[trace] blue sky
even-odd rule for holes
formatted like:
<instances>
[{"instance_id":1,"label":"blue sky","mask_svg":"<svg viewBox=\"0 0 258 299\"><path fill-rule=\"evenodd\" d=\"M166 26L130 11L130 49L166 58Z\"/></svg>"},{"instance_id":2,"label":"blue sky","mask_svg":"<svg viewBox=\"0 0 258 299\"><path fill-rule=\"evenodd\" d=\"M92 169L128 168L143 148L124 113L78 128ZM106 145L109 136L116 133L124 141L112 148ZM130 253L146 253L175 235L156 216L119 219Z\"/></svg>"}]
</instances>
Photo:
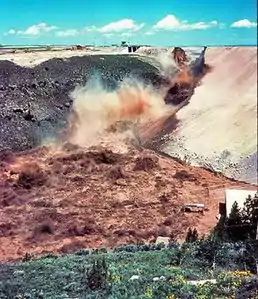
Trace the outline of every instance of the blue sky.
<instances>
[{"instance_id":1,"label":"blue sky","mask_svg":"<svg viewBox=\"0 0 258 299\"><path fill-rule=\"evenodd\" d=\"M130 0L126 1L114 0L78 0L74 1L66 0L1 0L0 19L0 44L96 44L109 45L115 43L119 43L123 40L133 43L148 44L159 46L180 45L207 45L257 44L257 7L256 0L165 0L161 1L153 0Z\"/></svg>"}]
</instances>

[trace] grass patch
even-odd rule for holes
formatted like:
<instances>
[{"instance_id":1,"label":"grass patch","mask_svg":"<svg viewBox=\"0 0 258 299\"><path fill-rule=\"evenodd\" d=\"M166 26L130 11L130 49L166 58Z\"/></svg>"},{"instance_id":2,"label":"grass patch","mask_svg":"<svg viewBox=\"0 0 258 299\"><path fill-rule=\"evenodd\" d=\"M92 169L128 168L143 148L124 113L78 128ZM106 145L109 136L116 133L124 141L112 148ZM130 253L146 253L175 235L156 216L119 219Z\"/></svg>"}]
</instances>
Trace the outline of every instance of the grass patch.
<instances>
[{"instance_id":1,"label":"grass patch","mask_svg":"<svg viewBox=\"0 0 258 299\"><path fill-rule=\"evenodd\" d=\"M0 299L23 298L44 298L48 299L75 298L85 299L96 298L127 299L125 298L140 299L153 298L157 299L194 298L233 298L239 288L246 282L251 280L252 276L249 271L230 271L220 268L211 272L210 267L201 265L198 261L189 263L187 257L178 264L178 248L164 249L159 250L131 252L121 251L104 253L100 250L90 254L87 250L59 257L52 255L22 262L0 265ZM217 284L207 282L203 285L193 285L188 282L203 279L217 279ZM190 249L186 250L189 258L194 250ZM193 249L195 245L191 245Z\"/></svg>"}]
</instances>

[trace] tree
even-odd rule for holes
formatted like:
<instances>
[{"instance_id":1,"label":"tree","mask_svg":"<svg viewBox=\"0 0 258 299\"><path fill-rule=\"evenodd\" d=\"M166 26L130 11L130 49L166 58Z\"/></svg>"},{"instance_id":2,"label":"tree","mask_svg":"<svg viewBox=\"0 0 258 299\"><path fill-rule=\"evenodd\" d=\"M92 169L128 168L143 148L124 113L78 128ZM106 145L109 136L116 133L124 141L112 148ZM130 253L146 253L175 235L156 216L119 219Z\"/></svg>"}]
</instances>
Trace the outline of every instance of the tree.
<instances>
[{"instance_id":1,"label":"tree","mask_svg":"<svg viewBox=\"0 0 258 299\"><path fill-rule=\"evenodd\" d=\"M248 220L254 223L256 223L258 219L258 196L256 193L254 197L251 197L251 195L248 196L244 204L243 213L243 218L245 218L245 220Z\"/></svg>"},{"instance_id":2,"label":"tree","mask_svg":"<svg viewBox=\"0 0 258 299\"><path fill-rule=\"evenodd\" d=\"M212 232L212 236L213 236L215 240L219 241L223 241L228 240L228 236L227 232L226 223L227 218L225 216L221 216L219 220L214 228Z\"/></svg>"},{"instance_id":3,"label":"tree","mask_svg":"<svg viewBox=\"0 0 258 299\"><path fill-rule=\"evenodd\" d=\"M256 234L258 219L258 196L256 193L254 197L252 197L249 195L244 204L244 206L242 214L243 221L246 227L246 234L247 234L249 238L254 239L256 238Z\"/></svg>"},{"instance_id":4,"label":"tree","mask_svg":"<svg viewBox=\"0 0 258 299\"><path fill-rule=\"evenodd\" d=\"M196 242L198 239L198 233L196 228L194 228L192 236L192 242Z\"/></svg>"},{"instance_id":5,"label":"tree","mask_svg":"<svg viewBox=\"0 0 258 299\"><path fill-rule=\"evenodd\" d=\"M189 227L187 234L185 241L185 242L189 243L193 243L197 241L198 239L198 233L196 228L193 229L193 230L190 228Z\"/></svg>"},{"instance_id":6,"label":"tree","mask_svg":"<svg viewBox=\"0 0 258 299\"><path fill-rule=\"evenodd\" d=\"M206 264L206 266L213 267L215 267L216 261L216 256L220 245L215 238L212 237L214 236L210 236L206 239L202 239L198 241L195 254L195 257L199 260Z\"/></svg>"},{"instance_id":7,"label":"tree","mask_svg":"<svg viewBox=\"0 0 258 299\"><path fill-rule=\"evenodd\" d=\"M245 235L245 231L243 228L243 224L241 211L236 200L232 206L229 216L226 221L227 233L229 237L232 241L235 241L244 240L246 236Z\"/></svg>"},{"instance_id":8,"label":"tree","mask_svg":"<svg viewBox=\"0 0 258 299\"><path fill-rule=\"evenodd\" d=\"M228 218L227 223L229 225L240 225L242 223L241 212L240 208L239 207L237 202L235 201L232 206L231 211Z\"/></svg>"},{"instance_id":9,"label":"tree","mask_svg":"<svg viewBox=\"0 0 258 299\"><path fill-rule=\"evenodd\" d=\"M93 264L91 268L86 271L86 282L89 289L94 290L98 290L102 289L103 290L107 290L108 288L108 269L105 258L98 258L97 260L93 261Z\"/></svg>"}]
</instances>

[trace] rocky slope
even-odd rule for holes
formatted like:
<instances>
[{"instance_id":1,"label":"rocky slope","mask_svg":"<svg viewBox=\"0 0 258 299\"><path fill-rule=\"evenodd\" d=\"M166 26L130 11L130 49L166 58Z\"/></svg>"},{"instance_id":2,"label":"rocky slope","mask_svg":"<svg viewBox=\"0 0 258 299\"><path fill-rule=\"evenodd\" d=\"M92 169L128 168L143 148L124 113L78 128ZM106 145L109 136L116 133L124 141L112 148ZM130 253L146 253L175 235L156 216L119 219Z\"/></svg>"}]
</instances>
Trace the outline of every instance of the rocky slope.
<instances>
[{"instance_id":1,"label":"rocky slope","mask_svg":"<svg viewBox=\"0 0 258 299\"><path fill-rule=\"evenodd\" d=\"M138 59L137 57L125 55L85 55L87 56L73 57L65 59L54 58L31 67L24 67L7 60L0 60L0 149L24 150L40 144L43 139L55 136L60 130L66 126L69 112L72 105L72 100L68 93L74 90L76 85L85 85L91 76L97 76L102 81L102 86L108 90L114 89L125 77L132 76L145 84L151 84L159 87L168 83L159 73L158 69L150 64Z\"/></svg>"}]
</instances>

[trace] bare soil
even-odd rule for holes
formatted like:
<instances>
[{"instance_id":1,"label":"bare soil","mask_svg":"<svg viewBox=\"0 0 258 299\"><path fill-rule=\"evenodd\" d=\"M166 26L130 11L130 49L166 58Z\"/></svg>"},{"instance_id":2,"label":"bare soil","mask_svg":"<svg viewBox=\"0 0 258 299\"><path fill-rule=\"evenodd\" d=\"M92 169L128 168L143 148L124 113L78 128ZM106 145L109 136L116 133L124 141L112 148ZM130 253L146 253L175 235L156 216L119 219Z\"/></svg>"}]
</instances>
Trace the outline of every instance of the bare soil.
<instances>
[{"instance_id":1,"label":"bare soil","mask_svg":"<svg viewBox=\"0 0 258 299\"><path fill-rule=\"evenodd\" d=\"M154 241L158 235L171 237L180 240L184 239L187 227L196 227L200 235L207 234L216 223L216 216L218 212L218 203L224 200L224 187L247 188L248 184L232 181L224 177L201 168L188 167L174 160L158 154L149 150L128 146L127 152L116 152L104 147L93 147L89 149L82 149L66 144L61 151L44 147L16 154L2 150L0 162L0 261L6 261L20 259L27 253L34 254L40 254L50 252L71 252L81 248L100 247L112 247L116 245L129 243L150 242ZM181 206L186 203L204 203L210 209L202 214L181 212Z\"/></svg>"}]
</instances>

